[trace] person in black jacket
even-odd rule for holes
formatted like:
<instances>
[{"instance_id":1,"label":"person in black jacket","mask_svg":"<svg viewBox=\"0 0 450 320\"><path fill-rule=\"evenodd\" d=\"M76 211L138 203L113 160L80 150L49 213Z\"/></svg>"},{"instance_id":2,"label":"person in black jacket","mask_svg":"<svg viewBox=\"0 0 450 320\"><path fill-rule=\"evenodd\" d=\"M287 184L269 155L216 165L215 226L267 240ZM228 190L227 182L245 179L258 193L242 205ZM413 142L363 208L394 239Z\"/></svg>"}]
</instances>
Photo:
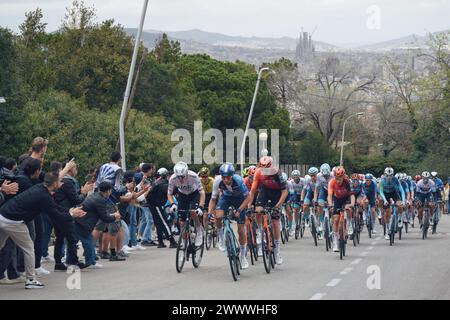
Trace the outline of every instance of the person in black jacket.
<instances>
[{"instance_id":1,"label":"person in black jacket","mask_svg":"<svg viewBox=\"0 0 450 320\"><path fill-rule=\"evenodd\" d=\"M92 233L98 221L100 220L106 223L111 223L117 220L120 220L121 216L119 212L109 213L108 211L107 202L112 193L112 184L106 181L102 181L98 186L99 191L87 197L80 206L88 213L83 217L75 220L75 230L79 239L83 244L85 259L85 264L92 267L90 268L101 268L101 265L95 263L95 245L93 239ZM115 248L111 249L112 254L116 255Z\"/></svg>"},{"instance_id":2,"label":"person in black jacket","mask_svg":"<svg viewBox=\"0 0 450 320\"><path fill-rule=\"evenodd\" d=\"M167 201L168 181L167 177L169 172L164 168L160 168L157 173L159 177L153 185L152 189L147 198L147 202L153 217L154 222L156 226L158 239L158 248L165 248L166 246L163 240L163 236L170 241L170 248L176 248L177 245L168 222L164 207Z\"/></svg>"},{"instance_id":3,"label":"person in black jacket","mask_svg":"<svg viewBox=\"0 0 450 320\"><path fill-rule=\"evenodd\" d=\"M65 221L72 221L73 217L80 217L86 214L81 208L71 208L67 213L53 201L52 194L62 185L58 175L53 173L45 174L44 183L36 185L23 192L10 200L0 208L0 249L4 246L9 237L23 250L25 257L25 266L27 281L24 288L42 288L43 286L40 282L35 279L34 259L35 260L33 243L28 229L25 224L31 221L37 216L42 213L49 214L56 222Z\"/></svg>"},{"instance_id":4,"label":"person in black jacket","mask_svg":"<svg viewBox=\"0 0 450 320\"><path fill-rule=\"evenodd\" d=\"M87 265L84 265L78 261L77 248L78 237L75 231L75 227L73 222L67 222L69 223L54 224L55 234L54 256L55 260L55 271L63 271L67 270L67 266L62 263L64 240L65 238L67 241L67 248L66 265L77 265L81 270ZM92 190L94 185L93 183L87 184L82 188L80 190L78 182L75 178L77 174L77 164L63 177L63 185L59 188L55 194L55 202L67 210L72 207L80 205L85 199L87 194Z\"/></svg>"}]
</instances>

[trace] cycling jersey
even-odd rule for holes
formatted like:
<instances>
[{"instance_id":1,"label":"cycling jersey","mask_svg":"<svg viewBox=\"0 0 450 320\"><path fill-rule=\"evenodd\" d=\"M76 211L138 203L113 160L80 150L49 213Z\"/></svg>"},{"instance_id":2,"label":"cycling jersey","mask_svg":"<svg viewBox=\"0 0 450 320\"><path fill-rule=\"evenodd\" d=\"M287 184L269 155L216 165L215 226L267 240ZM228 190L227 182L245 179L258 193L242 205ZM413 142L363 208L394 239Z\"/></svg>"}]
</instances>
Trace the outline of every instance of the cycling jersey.
<instances>
[{"instance_id":1,"label":"cycling jersey","mask_svg":"<svg viewBox=\"0 0 450 320\"><path fill-rule=\"evenodd\" d=\"M442 191L444 190L444 186L442 180L440 178L436 178L431 180L435 183L436 190Z\"/></svg>"},{"instance_id":2,"label":"cycling jersey","mask_svg":"<svg viewBox=\"0 0 450 320\"><path fill-rule=\"evenodd\" d=\"M410 193L410 189L409 186L406 181L402 181L400 182L403 189L405 193L405 194Z\"/></svg>"},{"instance_id":3,"label":"cycling jersey","mask_svg":"<svg viewBox=\"0 0 450 320\"><path fill-rule=\"evenodd\" d=\"M428 180L428 181L427 185L422 178L416 185L416 191L417 193L426 194L434 192L436 192L436 187L435 183L431 180Z\"/></svg>"},{"instance_id":4,"label":"cycling jersey","mask_svg":"<svg viewBox=\"0 0 450 320\"><path fill-rule=\"evenodd\" d=\"M346 176L341 184L339 184L335 178L333 178L329 181L328 190L328 195L332 195L334 198L339 199L345 199L350 197L353 193L353 191L352 186L350 181Z\"/></svg>"},{"instance_id":5,"label":"cycling jersey","mask_svg":"<svg viewBox=\"0 0 450 320\"><path fill-rule=\"evenodd\" d=\"M168 194L172 196L174 191L175 187L177 188L179 193L186 195L190 195L196 191L203 192L203 187L197 174L189 169L187 177L182 179L178 178L174 173L169 179Z\"/></svg>"},{"instance_id":6,"label":"cycling jersey","mask_svg":"<svg viewBox=\"0 0 450 320\"><path fill-rule=\"evenodd\" d=\"M359 197L364 195L365 193L363 186L363 182L362 184L360 180L352 180L351 184L355 197Z\"/></svg>"},{"instance_id":7,"label":"cycling jersey","mask_svg":"<svg viewBox=\"0 0 450 320\"><path fill-rule=\"evenodd\" d=\"M258 168L254 176L254 180L252 186L252 190L257 190L260 188L270 189L275 190L282 190L286 189L286 182L282 182L280 176L280 174L270 175L263 175L262 168Z\"/></svg>"},{"instance_id":8,"label":"cycling jersey","mask_svg":"<svg viewBox=\"0 0 450 320\"><path fill-rule=\"evenodd\" d=\"M247 196L249 192L244 182L243 178L238 175L233 175L232 179L232 183L230 185L226 185L223 181L221 176L217 176L214 180L212 195L212 199L217 199L220 190L222 194L222 197L233 198L243 198Z\"/></svg>"},{"instance_id":9,"label":"cycling jersey","mask_svg":"<svg viewBox=\"0 0 450 320\"><path fill-rule=\"evenodd\" d=\"M368 198L371 197L375 198L378 193L379 195L379 192L376 181L371 180L373 181L370 184L370 185L365 182L363 183L363 187L364 193Z\"/></svg>"},{"instance_id":10,"label":"cycling jersey","mask_svg":"<svg viewBox=\"0 0 450 320\"><path fill-rule=\"evenodd\" d=\"M200 179L202 185L205 192L205 194L211 194L213 190L214 179L211 177L209 177L208 180L209 181L205 184L203 181L203 179Z\"/></svg>"},{"instance_id":11,"label":"cycling jersey","mask_svg":"<svg viewBox=\"0 0 450 320\"><path fill-rule=\"evenodd\" d=\"M332 175L326 176L325 176L321 173L320 172L317 176L316 189L320 189L319 190L322 188L326 190L328 190L328 184L332 177L330 176Z\"/></svg>"},{"instance_id":12,"label":"cycling jersey","mask_svg":"<svg viewBox=\"0 0 450 320\"><path fill-rule=\"evenodd\" d=\"M252 186L253 180L254 179L249 177L251 176L246 176L248 177L244 178L244 182L248 190L249 191L250 191Z\"/></svg>"},{"instance_id":13,"label":"cycling jersey","mask_svg":"<svg viewBox=\"0 0 450 320\"><path fill-rule=\"evenodd\" d=\"M299 196L299 194L300 196L302 191L305 186L305 180L304 178L300 178L298 183L296 183L294 179L291 180L292 184L295 194Z\"/></svg>"},{"instance_id":14,"label":"cycling jersey","mask_svg":"<svg viewBox=\"0 0 450 320\"><path fill-rule=\"evenodd\" d=\"M98 186L101 182L106 181L112 184L113 188L113 189L117 190L120 188L122 180L122 170L119 165L118 165L114 163L107 163L103 165L99 168L98 175L96 182L96 187L99 187Z\"/></svg>"},{"instance_id":15,"label":"cycling jersey","mask_svg":"<svg viewBox=\"0 0 450 320\"><path fill-rule=\"evenodd\" d=\"M389 182L386 176L383 176L380 182L380 194L383 199L384 202L388 202L388 199L391 198L395 201L400 198L399 197L399 193L401 195L401 199L404 204L405 204L405 193L399 181L396 177L392 177L392 178Z\"/></svg>"}]
</instances>

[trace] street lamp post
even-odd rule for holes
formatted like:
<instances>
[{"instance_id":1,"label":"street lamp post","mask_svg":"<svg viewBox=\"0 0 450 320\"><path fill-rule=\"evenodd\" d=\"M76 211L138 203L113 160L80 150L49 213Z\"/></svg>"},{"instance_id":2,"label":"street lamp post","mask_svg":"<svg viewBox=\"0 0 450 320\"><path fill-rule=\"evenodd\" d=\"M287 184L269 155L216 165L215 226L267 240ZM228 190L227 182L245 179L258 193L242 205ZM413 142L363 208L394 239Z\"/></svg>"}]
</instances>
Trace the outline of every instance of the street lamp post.
<instances>
[{"instance_id":1,"label":"street lamp post","mask_svg":"<svg viewBox=\"0 0 450 320\"><path fill-rule=\"evenodd\" d=\"M144 4L142 10L141 18L140 23L135 41L135 44L127 84L124 96L121 114L119 122L119 134L121 159L121 165L123 170L126 170L125 151L125 125L126 111L134 72L141 38L142 31L148 4L148 0L144 0Z\"/></svg>"},{"instance_id":2,"label":"street lamp post","mask_svg":"<svg viewBox=\"0 0 450 320\"><path fill-rule=\"evenodd\" d=\"M0 97L0 103L6 103L6 99L4 97Z\"/></svg>"},{"instance_id":3,"label":"street lamp post","mask_svg":"<svg viewBox=\"0 0 450 320\"><path fill-rule=\"evenodd\" d=\"M258 77L254 93L252 102L248 119L242 142L240 153L241 163L240 162L240 167L241 173L243 172L244 162L244 157L245 143L248 132L248 131L252 117L254 107L259 87L262 74L263 71L269 71L269 70L273 72L270 68L264 67L259 70Z\"/></svg>"},{"instance_id":4,"label":"street lamp post","mask_svg":"<svg viewBox=\"0 0 450 320\"><path fill-rule=\"evenodd\" d=\"M351 115L345 119L343 126L342 137L341 145L340 162L340 166L344 165L343 164L343 150L344 144L345 128L347 120L355 116L360 116L364 114L364 112L358 112L358 113Z\"/></svg>"}]
</instances>

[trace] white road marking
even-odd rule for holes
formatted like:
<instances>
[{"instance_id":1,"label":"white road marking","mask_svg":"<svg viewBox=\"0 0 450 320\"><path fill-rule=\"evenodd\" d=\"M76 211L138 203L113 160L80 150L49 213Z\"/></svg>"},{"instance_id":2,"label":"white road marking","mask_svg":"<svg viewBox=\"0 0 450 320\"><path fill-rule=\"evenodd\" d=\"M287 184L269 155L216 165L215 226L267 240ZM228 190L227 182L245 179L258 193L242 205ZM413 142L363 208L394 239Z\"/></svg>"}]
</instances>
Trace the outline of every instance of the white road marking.
<instances>
[{"instance_id":1,"label":"white road marking","mask_svg":"<svg viewBox=\"0 0 450 320\"><path fill-rule=\"evenodd\" d=\"M333 287L337 285L342 279L336 278L334 279L333 279L325 286L329 287Z\"/></svg>"},{"instance_id":2,"label":"white road marking","mask_svg":"<svg viewBox=\"0 0 450 320\"><path fill-rule=\"evenodd\" d=\"M363 259L360 258L356 259L351 262L351 265L355 265L359 264L362 260Z\"/></svg>"},{"instance_id":3,"label":"white road marking","mask_svg":"<svg viewBox=\"0 0 450 320\"><path fill-rule=\"evenodd\" d=\"M340 272L341 275L345 275L352 271L354 269L351 267L347 267L349 268L345 268L342 272Z\"/></svg>"},{"instance_id":4,"label":"white road marking","mask_svg":"<svg viewBox=\"0 0 450 320\"><path fill-rule=\"evenodd\" d=\"M318 293L314 295L308 300L320 300L327 294L325 293Z\"/></svg>"}]
</instances>

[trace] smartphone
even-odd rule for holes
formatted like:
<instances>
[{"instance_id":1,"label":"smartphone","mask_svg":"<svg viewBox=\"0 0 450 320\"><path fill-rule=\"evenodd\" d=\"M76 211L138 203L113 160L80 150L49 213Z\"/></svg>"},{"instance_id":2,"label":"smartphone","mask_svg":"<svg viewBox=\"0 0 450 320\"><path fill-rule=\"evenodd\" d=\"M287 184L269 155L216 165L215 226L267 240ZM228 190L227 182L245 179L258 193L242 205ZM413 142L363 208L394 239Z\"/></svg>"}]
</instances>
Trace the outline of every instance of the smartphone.
<instances>
[{"instance_id":1,"label":"smartphone","mask_svg":"<svg viewBox=\"0 0 450 320\"><path fill-rule=\"evenodd\" d=\"M74 157L69 161L71 162L75 160L75 157Z\"/></svg>"}]
</instances>

